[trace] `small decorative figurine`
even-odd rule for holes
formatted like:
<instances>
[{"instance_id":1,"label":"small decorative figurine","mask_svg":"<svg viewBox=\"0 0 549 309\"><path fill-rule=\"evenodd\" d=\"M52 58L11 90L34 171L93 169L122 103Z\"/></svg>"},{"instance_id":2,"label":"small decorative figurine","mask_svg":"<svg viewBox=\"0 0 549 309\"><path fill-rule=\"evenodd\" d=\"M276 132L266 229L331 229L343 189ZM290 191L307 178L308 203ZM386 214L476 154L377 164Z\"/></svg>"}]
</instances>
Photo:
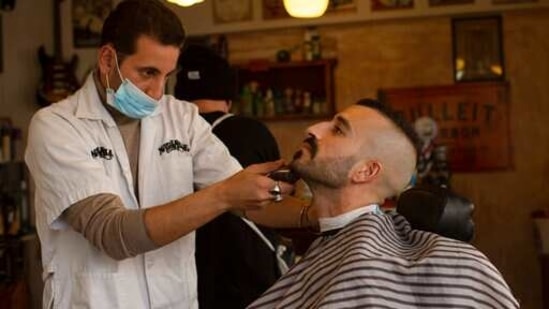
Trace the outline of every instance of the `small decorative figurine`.
<instances>
[{"instance_id":1,"label":"small decorative figurine","mask_svg":"<svg viewBox=\"0 0 549 309\"><path fill-rule=\"evenodd\" d=\"M418 161L417 172L417 183L422 184L429 184L438 185L444 187L449 187L450 171L447 159L447 147L443 145L438 145L434 142L438 132L438 127L435 121L429 117L420 117L415 121L414 126L417 133L422 143L421 150Z\"/></svg>"}]
</instances>

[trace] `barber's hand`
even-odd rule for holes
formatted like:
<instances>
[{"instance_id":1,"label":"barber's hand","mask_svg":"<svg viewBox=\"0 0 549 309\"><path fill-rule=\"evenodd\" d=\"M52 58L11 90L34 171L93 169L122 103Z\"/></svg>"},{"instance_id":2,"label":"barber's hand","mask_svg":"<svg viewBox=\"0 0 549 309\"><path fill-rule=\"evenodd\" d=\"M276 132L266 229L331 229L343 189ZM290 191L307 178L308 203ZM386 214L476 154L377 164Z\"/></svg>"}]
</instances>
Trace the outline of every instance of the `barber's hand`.
<instances>
[{"instance_id":1,"label":"barber's hand","mask_svg":"<svg viewBox=\"0 0 549 309\"><path fill-rule=\"evenodd\" d=\"M281 199L282 195L291 193L294 189L293 185L285 182L273 180L267 176L269 173L284 166L284 160L280 160L264 163L251 165L243 170L218 184L218 191L221 195L222 199L227 202L228 209L246 210L257 209L261 208L271 203Z\"/></svg>"}]
</instances>

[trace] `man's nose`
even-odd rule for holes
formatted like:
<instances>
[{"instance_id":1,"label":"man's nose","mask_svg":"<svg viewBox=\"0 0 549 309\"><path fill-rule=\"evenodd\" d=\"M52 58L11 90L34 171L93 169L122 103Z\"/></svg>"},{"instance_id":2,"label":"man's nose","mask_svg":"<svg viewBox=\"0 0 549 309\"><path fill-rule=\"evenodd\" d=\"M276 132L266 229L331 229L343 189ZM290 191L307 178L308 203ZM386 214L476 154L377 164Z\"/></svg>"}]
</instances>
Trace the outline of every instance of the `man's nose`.
<instances>
[{"instance_id":1,"label":"man's nose","mask_svg":"<svg viewBox=\"0 0 549 309\"><path fill-rule=\"evenodd\" d=\"M309 137L313 136L317 139L321 137L329 126L329 122L320 122L309 127L306 131L307 137Z\"/></svg>"},{"instance_id":2,"label":"man's nose","mask_svg":"<svg viewBox=\"0 0 549 309\"><path fill-rule=\"evenodd\" d=\"M147 89L146 93L151 97L157 100L161 98L165 91L166 80L163 78L160 78L152 80Z\"/></svg>"}]
</instances>

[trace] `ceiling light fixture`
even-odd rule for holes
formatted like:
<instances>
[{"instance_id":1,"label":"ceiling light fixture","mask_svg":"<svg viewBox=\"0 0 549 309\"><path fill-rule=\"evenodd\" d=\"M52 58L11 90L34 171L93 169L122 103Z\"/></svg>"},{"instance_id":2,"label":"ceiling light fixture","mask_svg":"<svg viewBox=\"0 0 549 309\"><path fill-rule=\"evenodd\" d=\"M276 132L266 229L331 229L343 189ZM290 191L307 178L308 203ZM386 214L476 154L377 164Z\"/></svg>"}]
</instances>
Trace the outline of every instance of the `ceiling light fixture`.
<instances>
[{"instance_id":1,"label":"ceiling light fixture","mask_svg":"<svg viewBox=\"0 0 549 309\"><path fill-rule=\"evenodd\" d=\"M203 2L205 0L165 0L168 2L173 3L180 6L184 7L188 7L193 5L199 3Z\"/></svg>"},{"instance_id":2,"label":"ceiling light fixture","mask_svg":"<svg viewBox=\"0 0 549 309\"><path fill-rule=\"evenodd\" d=\"M283 3L286 10L290 16L298 18L313 18L322 16L325 12L329 4L329 0L284 0Z\"/></svg>"}]
</instances>

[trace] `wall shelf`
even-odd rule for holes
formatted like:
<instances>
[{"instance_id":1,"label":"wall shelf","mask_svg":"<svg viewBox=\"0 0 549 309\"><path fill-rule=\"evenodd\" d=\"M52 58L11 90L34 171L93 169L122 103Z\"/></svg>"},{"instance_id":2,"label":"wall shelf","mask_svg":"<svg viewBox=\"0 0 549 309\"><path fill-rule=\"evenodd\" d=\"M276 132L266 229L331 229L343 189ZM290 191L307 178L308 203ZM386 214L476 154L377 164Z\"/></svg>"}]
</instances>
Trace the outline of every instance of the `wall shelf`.
<instances>
[{"instance_id":1,"label":"wall shelf","mask_svg":"<svg viewBox=\"0 0 549 309\"><path fill-rule=\"evenodd\" d=\"M333 74L337 59L321 59L312 61L274 62L263 60L256 60L243 64L233 64L238 71L238 88L240 96L233 106L235 113L253 117L266 121L281 120L300 120L315 119L331 117L335 110Z\"/></svg>"}]
</instances>

